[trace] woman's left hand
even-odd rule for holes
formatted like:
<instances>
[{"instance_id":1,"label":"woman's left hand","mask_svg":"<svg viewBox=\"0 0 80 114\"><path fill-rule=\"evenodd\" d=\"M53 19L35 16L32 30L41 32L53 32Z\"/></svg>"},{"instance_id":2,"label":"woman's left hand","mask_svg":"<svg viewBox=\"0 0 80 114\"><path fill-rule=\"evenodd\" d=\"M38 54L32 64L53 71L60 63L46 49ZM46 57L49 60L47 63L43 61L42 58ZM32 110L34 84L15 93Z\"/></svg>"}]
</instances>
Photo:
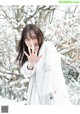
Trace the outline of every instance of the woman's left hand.
<instances>
[{"instance_id":1,"label":"woman's left hand","mask_svg":"<svg viewBox=\"0 0 80 114\"><path fill-rule=\"evenodd\" d=\"M27 57L28 57L28 61L30 66L34 66L34 64L35 64L39 61L42 56L38 56L37 54L38 52L39 46L36 46L35 51L34 49L34 45L32 45L32 48L28 47L29 55L25 52L24 52Z\"/></svg>"}]
</instances>

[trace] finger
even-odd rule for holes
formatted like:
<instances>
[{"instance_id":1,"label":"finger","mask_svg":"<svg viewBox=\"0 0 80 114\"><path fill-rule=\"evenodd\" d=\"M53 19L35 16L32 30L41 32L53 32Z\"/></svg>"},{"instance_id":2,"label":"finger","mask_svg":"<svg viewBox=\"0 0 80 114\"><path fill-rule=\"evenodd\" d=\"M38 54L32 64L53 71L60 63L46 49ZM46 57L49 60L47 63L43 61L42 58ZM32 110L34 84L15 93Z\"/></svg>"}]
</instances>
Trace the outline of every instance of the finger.
<instances>
[{"instance_id":1,"label":"finger","mask_svg":"<svg viewBox=\"0 0 80 114\"><path fill-rule=\"evenodd\" d=\"M37 59L37 63L42 57L42 55L40 55Z\"/></svg>"},{"instance_id":2,"label":"finger","mask_svg":"<svg viewBox=\"0 0 80 114\"><path fill-rule=\"evenodd\" d=\"M29 56L26 52L25 50L24 53L27 57Z\"/></svg>"},{"instance_id":3,"label":"finger","mask_svg":"<svg viewBox=\"0 0 80 114\"><path fill-rule=\"evenodd\" d=\"M29 46L28 45L28 50L30 55L31 55L31 51Z\"/></svg>"},{"instance_id":4,"label":"finger","mask_svg":"<svg viewBox=\"0 0 80 114\"><path fill-rule=\"evenodd\" d=\"M37 45L35 53L37 55L39 49L39 45L38 47Z\"/></svg>"},{"instance_id":5,"label":"finger","mask_svg":"<svg viewBox=\"0 0 80 114\"><path fill-rule=\"evenodd\" d=\"M32 44L32 53L34 53L34 44Z\"/></svg>"}]
</instances>

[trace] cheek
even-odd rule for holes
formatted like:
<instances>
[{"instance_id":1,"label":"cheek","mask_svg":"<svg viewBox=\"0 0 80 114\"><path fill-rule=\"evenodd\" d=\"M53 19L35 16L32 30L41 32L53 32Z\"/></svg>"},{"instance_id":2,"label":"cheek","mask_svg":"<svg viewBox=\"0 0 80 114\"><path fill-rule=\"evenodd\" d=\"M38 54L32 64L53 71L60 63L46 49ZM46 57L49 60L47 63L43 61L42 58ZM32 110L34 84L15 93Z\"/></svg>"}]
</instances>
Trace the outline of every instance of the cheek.
<instances>
[{"instance_id":1,"label":"cheek","mask_svg":"<svg viewBox=\"0 0 80 114\"><path fill-rule=\"evenodd\" d=\"M33 49L36 51L39 50L37 46Z\"/></svg>"},{"instance_id":2,"label":"cheek","mask_svg":"<svg viewBox=\"0 0 80 114\"><path fill-rule=\"evenodd\" d=\"M35 44L39 45L38 44L38 40L35 40Z\"/></svg>"}]
</instances>

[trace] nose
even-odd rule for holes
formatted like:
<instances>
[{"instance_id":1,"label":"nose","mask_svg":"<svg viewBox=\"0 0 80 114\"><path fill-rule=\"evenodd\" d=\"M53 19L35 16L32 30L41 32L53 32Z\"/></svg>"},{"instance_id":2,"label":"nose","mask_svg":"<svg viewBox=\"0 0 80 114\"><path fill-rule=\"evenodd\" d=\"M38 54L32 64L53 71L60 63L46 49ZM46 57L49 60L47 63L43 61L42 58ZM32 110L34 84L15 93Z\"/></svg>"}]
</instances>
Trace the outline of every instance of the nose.
<instances>
[{"instance_id":1,"label":"nose","mask_svg":"<svg viewBox=\"0 0 80 114\"><path fill-rule=\"evenodd\" d=\"M33 40L31 39L30 38L30 43L31 45L34 44Z\"/></svg>"},{"instance_id":2,"label":"nose","mask_svg":"<svg viewBox=\"0 0 80 114\"><path fill-rule=\"evenodd\" d=\"M29 44L31 48L34 43L32 39L30 39L30 43Z\"/></svg>"}]
</instances>

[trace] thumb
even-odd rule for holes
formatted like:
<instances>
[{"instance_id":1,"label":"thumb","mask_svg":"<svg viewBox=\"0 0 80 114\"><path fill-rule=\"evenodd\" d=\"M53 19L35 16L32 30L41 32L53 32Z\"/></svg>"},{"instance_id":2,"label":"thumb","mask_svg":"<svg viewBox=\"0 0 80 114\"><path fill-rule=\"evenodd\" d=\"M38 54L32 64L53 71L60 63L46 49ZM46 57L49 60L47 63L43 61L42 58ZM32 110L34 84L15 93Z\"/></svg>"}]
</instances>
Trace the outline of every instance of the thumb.
<instances>
[{"instance_id":1,"label":"thumb","mask_svg":"<svg viewBox=\"0 0 80 114\"><path fill-rule=\"evenodd\" d=\"M42 55L40 55L37 59L37 63L42 57Z\"/></svg>"},{"instance_id":2,"label":"thumb","mask_svg":"<svg viewBox=\"0 0 80 114\"><path fill-rule=\"evenodd\" d=\"M28 58L28 55L25 50L24 53Z\"/></svg>"}]
</instances>

